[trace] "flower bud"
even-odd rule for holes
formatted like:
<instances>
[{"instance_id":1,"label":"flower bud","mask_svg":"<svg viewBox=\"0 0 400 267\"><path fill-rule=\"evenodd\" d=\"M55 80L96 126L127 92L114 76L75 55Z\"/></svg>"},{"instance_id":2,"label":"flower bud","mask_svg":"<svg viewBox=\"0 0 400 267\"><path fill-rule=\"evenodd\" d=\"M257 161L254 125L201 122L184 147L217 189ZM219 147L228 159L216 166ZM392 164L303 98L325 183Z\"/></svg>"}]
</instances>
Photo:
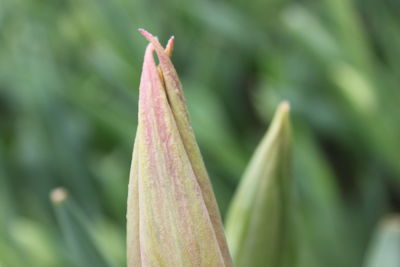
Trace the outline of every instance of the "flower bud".
<instances>
[{"instance_id":1,"label":"flower bud","mask_svg":"<svg viewBox=\"0 0 400 267\"><path fill-rule=\"evenodd\" d=\"M151 42L146 49L140 85L138 125L133 153L128 196L127 227L127 251L129 267L148 266L232 266L224 235L220 216L209 178L191 127L180 82L169 56L173 47L173 39L171 39L165 51L156 38L144 30L139 31ZM157 68L153 55L155 51L160 63Z\"/></svg>"},{"instance_id":2,"label":"flower bud","mask_svg":"<svg viewBox=\"0 0 400 267\"><path fill-rule=\"evenodd\" d=\"M291 184L289 171L290 167L290 140L289 107L288 103L284 102L279 107L268 131L256 150L245 172L228 212L226 226L227 240L236 267L286 267L295 266L290 262L294 259L291 251L290 214Z\"/></svg>"}]
</instances>

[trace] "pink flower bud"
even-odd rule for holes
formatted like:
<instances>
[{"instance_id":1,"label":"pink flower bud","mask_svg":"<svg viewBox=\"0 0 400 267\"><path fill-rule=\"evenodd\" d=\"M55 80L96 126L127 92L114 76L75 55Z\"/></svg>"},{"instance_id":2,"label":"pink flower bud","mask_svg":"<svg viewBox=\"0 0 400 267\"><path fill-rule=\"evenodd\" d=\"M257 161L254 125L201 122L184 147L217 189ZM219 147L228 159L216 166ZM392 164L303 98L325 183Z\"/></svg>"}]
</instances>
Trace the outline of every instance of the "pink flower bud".
<instances>
[{"instance_id":1,"label":"pink flower bud","mask_svg":"<svg viewBox=\"0 0 400 267\"><path fill-rule=\"evenodd\" d=\"M133 154L128 196L127 227L127 251L129 267L152 266L232 266L226 243L220 216L209 178L191 127L184 99L180 81L169 57L173 47L173 37L164 51L156 38L144 30L139 30L150 42L146 49L140 85L138 124ZM153 52L157 54L160 64L156 66Z\"/></svg>"}]
</instances>

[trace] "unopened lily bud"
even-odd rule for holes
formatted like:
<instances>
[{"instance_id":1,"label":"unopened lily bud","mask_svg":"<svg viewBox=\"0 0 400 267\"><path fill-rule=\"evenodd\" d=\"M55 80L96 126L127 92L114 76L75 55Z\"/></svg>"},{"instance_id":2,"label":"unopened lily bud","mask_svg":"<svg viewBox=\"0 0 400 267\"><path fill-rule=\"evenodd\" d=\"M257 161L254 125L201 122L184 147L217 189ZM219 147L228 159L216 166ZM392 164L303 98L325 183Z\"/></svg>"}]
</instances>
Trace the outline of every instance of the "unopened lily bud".
<instances>
[{"instance_id":1,"label":"unopened lily bud","mask_svg":"<svg viewBox=\"0 0 400 267\"><path fill-rule=\"evenodd\" d=\"M144 30L139 30L150 42L146 49L140 85L138 125L133 153L128 196L127 225L127 254L129 267L152 266L232 266L226 243L219 212L208 175L206 170L190 124L187 110L180 82L169 56L172 51L173 45L172 39L164 50L156 38ZM154 60L154 51L159 59L159 67Z\"/></svg>"},{"instance_id":2,"label":"unopened lily bud","mask_svg":"<svg viewBox=\"0 0 400 267\"><path fill-rule=\"evenodd\" d=\"M226 233L234 264L238 267L290 267L293 259L291 248L290 217L290 172L290 137L289 104L284 102L279 107L268 131L256 150L245 172L228 212L226 226Z\"/></svg>"}]
</instances>

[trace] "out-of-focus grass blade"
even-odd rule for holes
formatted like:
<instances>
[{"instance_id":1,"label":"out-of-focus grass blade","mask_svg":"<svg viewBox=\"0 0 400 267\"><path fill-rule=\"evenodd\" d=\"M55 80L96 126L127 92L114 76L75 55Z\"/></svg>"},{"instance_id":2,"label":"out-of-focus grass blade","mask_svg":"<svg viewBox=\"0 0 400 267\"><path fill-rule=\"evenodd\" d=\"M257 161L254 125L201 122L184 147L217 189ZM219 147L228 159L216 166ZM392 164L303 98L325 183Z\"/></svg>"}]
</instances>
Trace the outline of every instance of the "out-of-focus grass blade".
<instances>
[{"instance_id":1,"label":"out-of-focus grass blade","mask_svg":"<svg viewBox=\"0 0 400 267\"><path fill-rule=\"evenodd\" d=\"M6 177L5 165L4 164L5 161L2 154L2 150L5 148L0 140L0 225L6 225L7 219L10 215L9 213L11 212L13 206L11 200L9 192L10 192L10 188L8 184L8 181ZM1 240L3 229L4 231L3 227L0 227L0 238Z\"/></svg>"},{"instance_id":2,"label":"out-of-focus grass blade","mask_svg":"<svg viewBox=\"0 0 400 267\"><path fill-rule=\"evenodd\" d=\"M327 74L340 91L343 96L356 111L363 115L368 115L377 109L376 97L373 86L370 79L362 69L354 67L354 64L349 64L345 49L340 44L335 36L331 34L311 12L301 6L293 5L284 12L283 20L289 29L299 41L305 45L324 67Z\"/></svg>"},{"instance_id":3,"label":"out-of-focus grass blade","mask_svg":"<svg viewBox=\"0 0 400 267\"><path fill-rule=\"evenodd\" d=\"M56 216L70 253L70 261L76 266L91 266L106 267L110 266L105 257L99 249L95 241L93 234L93 229L89 227L89 221L81 213L78 207L74 205L70 199L68 199L68 194L63 188L57 188L52 191L50 196L55 210Z\"/></svg>"},{"instance_id":4,"label":"out-of-focus grass blade","mask_svg":"<svg viewBox=\"0 0 400 267\"><path fill-rule=\"evenodd\" d=\"M347 114L345 119L350 119L352 132L357 138L358 146L363 147L369 151L371 157L376 157L387 165L399 176L400 170L397 159L397 152L394 148L399 146L398 129L398 117L391 114L397 114L398 104L390 99L399 98L391 90L399 90L390 88L390 84L378 79L379 76L384 77L383 72L378 68L371 69L365 61L371 61L368 49L364 46L366 53L362 52L356 59L349 55L349 51L356 48L349 48L346 42L341 40L341 34L350 35L350 33L343 33L343 24L338 31L333 30L323 24L321 19L305 8L299 5L292 5L283 14L283 20L289 31L299 43L303 45L313 58L318 69L314 70L319 72L329 80L327 88L332 91L328 92ZM356 47L363 47L362 41ZM354 36L363 35L360 31ZM342 8L347 5L342 3ZM389 96L389 101L385 100Z\"/></svg>"},{"instance_id":5,"label":"out-of-focus grass blade","mask_svg":"<svg viewBox=\"0 0 400 267\"><path fill-rule=\"evenodd\" d=\"M352 63L356 65L357 67L369 72L371 67L371 52L365 37L365 33L361 23L360 15L357 11L354 4L355 1L343 0L325 0L320 2L322 2L326 11L329 20L330 20L333 30L346 54L346 57L350 59Z\"/></svg>"},{"instance_id":6,"label":"out-of-focus grass blade","mask_svg":"<svg viewBox=\"0 0 400 267\"><path fill-rule=\"evenodd\" d=\"M126 208L126 199L127 195L126 188L126 172L123 170L129 169L129 165L124 162L122 153L120 151L116 151L108 155L100 158L96 158L91 167L93 170L104 194L103 198L106 205L106 208L110 211L114 218L120 218L121 216L125 216Z\"/></svg>"},{"instance_id":7,"label":"out-of-focus grass blade","mask_svg":"<svg viewBox=\"0 0 400 267\"><path fill-rule=\"evenodd\" d=\"M226 226L227 239L236 267L273 267L294 266L294 253L292 240L293 236L291 224L291 201L292 197L290 173L290 139L289 106L285 101L279 107L269 129L250 162L228 212Z\"/></svg>"},{"instance_id":8,"label":"out-of-focus grass blade","mask_svg":"<svg viewBox=\"0 0 400 267\"><path fill-rule=\"evenodd\" d=\"M367 255L365 267L396 267L400 266L400 215L396 215L395 217L386 219L387 220L383 221L371 245L369 253Z\"/></svg>"},{"instance_id":9,"label":"out-of-focus grass blade","mask_svg":"<svg viewBox=\"0 0 400 267\"><path fill-rule=\"evenodd\" d=\"M353 109L365 116L371 114L377 108L376 97L373 84L367 72L351 61L346 53L346 49L341 44L337 37L331 33L328 28L323 26L320 19L303 7L298 5L294 5L286 9L283 15L283 20L289 31L297 39L299 43L304 45L309 52L318 60L326 74L341 92L343 96Z\"/></svg>"},{"instance_id":10,"label":"out-of-focus grass blade","mask_svg":"<svg viewBox=\"0 0 400 267\"><path fill-rule=\"evenodd\" d=\"M196 99L189 108L193 118L193 126L196 132L199 136L199 141L206 153L213 157L216 165L220 166L231 176L232 182L237 182L239 177L235 177L245 166L246 162L245 157L241 156L240 144L238 144L234 138L229 133L233 131L228 122L229 121L224 111L220 109L221 104L217 102L213 92L209 92L203 87L199 86L188 92L188 97ZM212 116L214 120L209 120L210 116ZM221 145L225 149L220 149ZM213 129L213 131L209 131L209 129Z\"/></svg>"},{"instance_id":11,"label":"out-of-focus grass blade","mask_svg":"<svg viewBox=\"0 0 400 267\"><path fill-rule=\"evenodd\" d=\"M310 48L310 51L321 60L325 63L324 61L334 58L338 59L342 52L340 47L333 35L328 31L312 13L301 5L291 5L282 12L282 17L283 23L287 28L289 34L294 34L296 41L300 44L304 43L305 46Z\"/></svg>"},{"instance_id":12,"label":"out-of-focus grass blade","mask_svg":"<svg viewBox=\"0 0 400 267\"><path fill-rule=\"evenodd\" d=\"M52 231L49 231L45 225L23 218L14 218L11 223L8 229L9 231L10 238L23 256L24 262L32 266L52 267L57 266L67 266L64 261L60 259L60 254L59 247L54 245L56 244L54 239L52 239Z\"/></svg>"},{"instance_id":13,"label":"out-of-focus grass blade","mask_svg":"<svg viewBox=\"0 0 400 267\"><path fill-rule=\"evenodd\" d=\"M307 267L311 259L316 266L335 267L339 266L344 267L350 267L354 266L354 259L357 255L353 250L355 242L355 236L351 234L351 228L346 224L342 201L338 186L331 168L316 144L311 133L297 123L294 148L294 176L296 183L296 187L298 198L296 202L297 206L296 210L296 214L298 214L299 232L298 244L302 254L306 254L300 260L301 266ZM343 239L349 239L344 244Z\"/></svg>"},{"instance_id":14,"label":"out-of-focus grass blade","mask_svg":"<svg viewBox=\"0 0 400 267\"><path fill-rule=\"evenodd\" d=\"M221 2L212 2L212 4L201 1L192 1L191 3L183 6L184 12L188 12L192 18L196 18L206 27L210 27L214 31L228 39L234 43L238 44L245 49L252 49L253 51L260 46L265 46L269 44L265 34L264 33L257 24L253 24L253 21L245 16L244 13L228 4ZM247 30L251 28L251 31Z\"/></svg>"},{"instance_id":15,"label":"out-of-focus grass blade","mask_svg":"<svg viewBox=\"0 0 400 267\"><path fill-rule=\"evenodd\" d=\"M0 141L0 267L9 266L14 267L23 265L19 252L15 247L10 241L10 237L8 232L9 228L8 227L12 220L12 202L9 193L10 188L6 176L6 174L3 155L4 147L1 139Z\"/></svg>"}]
</instances>

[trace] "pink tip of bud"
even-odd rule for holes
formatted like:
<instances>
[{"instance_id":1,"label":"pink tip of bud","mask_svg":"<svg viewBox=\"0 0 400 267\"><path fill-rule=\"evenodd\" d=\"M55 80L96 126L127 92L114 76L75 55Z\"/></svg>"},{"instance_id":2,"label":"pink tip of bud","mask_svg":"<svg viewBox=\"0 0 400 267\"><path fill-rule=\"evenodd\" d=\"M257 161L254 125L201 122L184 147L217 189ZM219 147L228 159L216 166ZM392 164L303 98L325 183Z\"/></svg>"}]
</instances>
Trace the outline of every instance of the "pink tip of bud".
<instances>
[{"instance_id":1,"label":"pink tip of bud","mask_svg":"<svg viewBox=\"0 0 400 267\"><path fill-rule=\"evenodd\" d=\"M140 28L138 30L142 35L148 39L156 38L154 36L144 29Z\"/></svg>"}]
</instances>

